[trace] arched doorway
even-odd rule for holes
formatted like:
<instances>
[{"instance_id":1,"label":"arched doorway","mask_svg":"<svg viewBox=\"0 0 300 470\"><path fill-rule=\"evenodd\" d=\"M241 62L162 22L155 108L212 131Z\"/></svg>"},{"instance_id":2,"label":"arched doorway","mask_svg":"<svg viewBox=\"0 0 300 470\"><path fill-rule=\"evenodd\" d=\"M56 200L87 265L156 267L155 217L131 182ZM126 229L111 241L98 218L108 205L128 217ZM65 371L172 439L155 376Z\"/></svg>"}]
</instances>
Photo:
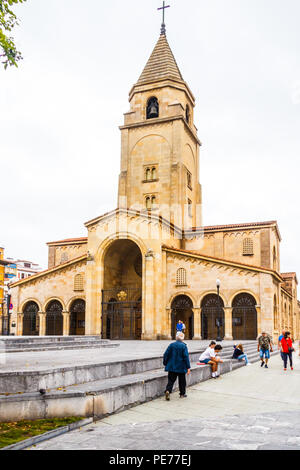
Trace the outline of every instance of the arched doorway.
<instances>
[{"instance_id":1,"label":"arched doorway","mask_svg":"<svg viewBox=\"0 0 300 470\"><path fill-rule=\"evenodd\" d=\"M232 303L233 310L232 311L232 329L233 339L250 340L255 340L257 337L257 319L256 302L255 298L251 295L247 293L242 293L237 295L234 299Z\"/></svg>"},{"instance_id":2,"label":"arched doorway","mask_svg":"<svg viewBox=\"0 0 300 470\"><path fill-rule=\"evenodd\" d=\"M38 314L39 308L36 302L31 301L25 304L23 311L24 316L23 319L23 328L22 335L25 336L35 336L39 335L39 319Z\"/></svg>"},{"instance_id":3,"label":"arched doorway","mask_svg":"<svg viewBox=\"0 0 300 470\"><path fill-rule=\"evenodd\" d=\"M85 301L82 299L76 299L72 304L70 310L70 335L84 335L85 333Z\"/></svg>"},{"instance_id":4,"label":"arched doorway","mask_svg":"<svg viewBox=\"0 0 300 470\"><path fill-rule=\"evenodd\" d=\"M216 339L219 333L221 338L224 338L225 332L225 327L224 304L222 298L215 294L209 294L202 299L201 308L201 313L202 335L202 339Z\"/></svg>"},{"instance_id":5,"label":"arched doorway","mask_svg":"<svg viewBox=\"0 0 300 470\"><path fill-rule=\"evenodd\" d=\"M46 336L63 336L63 317L62 312L63 308L60 302L56 300L52 300L48 305L46 309Z\"/></svg>"},{"instance_id":6,"label":"arched doorway","mask_svg":"<svg viewBox=\"0 0 300 470\"><path fill-rule=\"evenodd\" d=\"M192 300L188 296L184 295L178 295L173 301L171 305L172 310L171 314L172 326L172 336L174 340L176 336L176 326L179 320L180 320L184 323L186 327L185 334L185 339L193 339L194 333L194 323L193 304Z\"/></svg>"},{"instance_id":7,"label":"arched doorway","mask_svg":"<svg viewBox=\"0 0 300 470\"><path fill-rule=\"evenodd\" d=\"M141 339L142 332L142 254L137 244L130 240L125 239L114 241L108 249L104 258L104 288L102 291L102 337L108 339Z\"/></svg>"}]
</instances>

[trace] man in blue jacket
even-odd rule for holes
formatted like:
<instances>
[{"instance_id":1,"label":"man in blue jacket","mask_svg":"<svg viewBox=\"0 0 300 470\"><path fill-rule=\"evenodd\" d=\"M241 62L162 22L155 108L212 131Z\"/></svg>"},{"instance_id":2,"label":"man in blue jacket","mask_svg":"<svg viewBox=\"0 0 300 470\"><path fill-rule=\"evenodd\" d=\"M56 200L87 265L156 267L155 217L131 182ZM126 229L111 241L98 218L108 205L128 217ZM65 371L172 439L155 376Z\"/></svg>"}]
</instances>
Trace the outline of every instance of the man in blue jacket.
<instances>
[{"instance_id":1,"label":"man in blue jacket","mask_svg":"<svg viewBox=\"0 0 300 470\"><path fill-rule=\"evenodd\" d=\"M164 354L163 362L165 369L168 373L168 383L166 388L165 395L166 400L170 401L170 392L171 394L175 382L178 376L180 395L181 398L186 397L186 373L190 375L190 364L188 350L186 344L183 342L184 338L184 333L178 332L176 336L176 342L170 344Z\"/></svg>"}]
</instances>

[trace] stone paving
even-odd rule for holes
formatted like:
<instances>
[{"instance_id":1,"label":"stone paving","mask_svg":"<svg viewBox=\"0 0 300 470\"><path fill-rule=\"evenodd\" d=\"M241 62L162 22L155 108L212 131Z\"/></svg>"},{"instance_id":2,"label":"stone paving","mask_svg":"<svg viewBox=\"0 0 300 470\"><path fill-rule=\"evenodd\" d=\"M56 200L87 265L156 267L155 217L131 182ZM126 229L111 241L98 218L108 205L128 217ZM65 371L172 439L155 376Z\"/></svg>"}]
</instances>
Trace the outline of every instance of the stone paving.
<instances>
[{"instance_id":1,"label":"stone paving","mask_svg":"<svg viewBox=\"0 0 300 470\"><path fill-rule=\"evenodd\" d=\"M269 369L261 368L259 363L239 369L218 379L209 381L190 387L187 399L179 399L178 393L172 394L170 402L166 402L163 397L109 417L91 425L37 445L33 450L80 449L141 450L151 449L162 450L204 450L221 449L250 450L267 449L278 450L291 449L300 450L300 357L294 353L295 370L284 372L280 356L271 357Z\"/></svg>"},{"instance_id":2,"label":"stone paving","mask_svg":"<svg viewBox=\"0 0 300 470\"><path fill-rule=\"evenodd\" d=\"M144 358L162 355L171 341L117 341L121 345L116 348L98 348L70 350L47 351L31 352L14 353L0 354L0 372L13 372L33 370L37 371L47 369L80 365ZM205 348L210 341L206 340L204 341L186 341L190 352ZM223 345L235 344L237 341L222 341ZM242 343L247 343L247 340Z\"/></svg>"}]
</instances>

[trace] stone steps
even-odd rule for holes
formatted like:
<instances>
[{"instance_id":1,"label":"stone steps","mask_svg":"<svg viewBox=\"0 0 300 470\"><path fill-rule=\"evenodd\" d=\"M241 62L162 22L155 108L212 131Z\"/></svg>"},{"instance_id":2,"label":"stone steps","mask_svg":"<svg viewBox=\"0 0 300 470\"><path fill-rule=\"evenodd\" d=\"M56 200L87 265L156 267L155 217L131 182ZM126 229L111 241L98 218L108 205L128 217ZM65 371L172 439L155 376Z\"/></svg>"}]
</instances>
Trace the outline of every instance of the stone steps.
<instances>
[{"instance_id":1,"label":"stone steps","mask_svg":"<svg viewBox=\"0 0 300 470\"><path fill-rule=\"evenodd\" d=\"M78 349L113 347L119 346L119 344L106 340L101 339L99 336L94 336L52 337L38 337L24 337L0 339L0 353L30 352L41 351L67 350Z\"/></svg>"},{"instance_id":2,"label":"stone steps","mask_svg":"<svg viewBox=\"0 0 300 470\"><path fill-rule=\"evenodd\" d=\"M123 360L107 362L100 362L91 364L76 366L61 367L42 370L28 370L0 373L0 394L7 393L18 393L35 392L41 389L54 389L60 387L66 387L75 384L82 384L99 380L146 372L150 370L156 370L162 367L162 355L154 357L147 357L140 359ZM221 356L228 360L232 357L233 347L225 345ZM191 363L197 363L203 349L190 353ZM252 353L255 347L256 351L256 342L247 345L246 350Z\"/></svg>"},{"instance_id":3,"label":"stone steps","mask_svg":"<svg viewBox=\"0 0 300 470\"><path fill-rule=\"evenodd\" d=\"M79 384L74 384L50 390L43 396L37 392L14 394L0 397L0 421L17 421L21 419L36 419L71 416L79 416L94 417L98 419L161 396L164 392L166 384L166 374L162 368L162 357L157 357L121 363L102 364L101 367L107 367L106 376ZM211 375L210 366L200 366L196 364L199 358L199 351L190 354L192 362L192 373L187 379L188 386L210 379ZM224 347L223 353L224 363L220 365L222 374L227 373L237 368L244 366L244 362L234 361L224 357L232 353L233 347ZM252 362L257 362L259 358L254 342L244 349L252 358ZM273 355L279 352L275 351Z\"/></svg>"},{"instance_id":4,"label":"stone steps","mask_svg":"<svg viewBox=\"0 0 300 470\"><path fill-rule=\"evenodd\" d=\"M42 396L38 393L28 393L21 395L13 395L0 399L0 421L16 421L22 419L36 419L71 416L83 416L101 419L108 415L113 414L161 396L164 392L167 380L166 373L160 368L141 373L133 374L91 382L58 390L53 390ZM191 370L191 374L187 379L188 386L208 380L211 376L211 370L209 366L199 366L193 363ZM221 367L221 373L225 374L236 368L243 367L245 363L237 362L233 365L233 361L226 358ZM174 391L178 390L176 385ZM256 362L259 356L256 355Z\"/></svg>"}]
</instances>

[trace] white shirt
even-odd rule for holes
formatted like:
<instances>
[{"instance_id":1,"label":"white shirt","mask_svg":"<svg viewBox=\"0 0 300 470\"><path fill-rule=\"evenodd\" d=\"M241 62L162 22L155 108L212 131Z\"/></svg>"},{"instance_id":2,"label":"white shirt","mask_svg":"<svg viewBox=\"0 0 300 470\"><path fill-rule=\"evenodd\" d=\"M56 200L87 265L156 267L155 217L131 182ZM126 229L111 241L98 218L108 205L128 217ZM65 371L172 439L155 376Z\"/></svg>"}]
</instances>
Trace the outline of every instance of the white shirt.
<instances>
[{"instance_id":1,"label":"white shirt","mask_svg":"<svg viewBox=\"0 0 300 470\"><path fill-rule=\"evenodd\" d=\"M200 363L202 360L214 358L216 355L214 348L208 347L201 355L199 359Z\"/></svg>"}]
</instances>

